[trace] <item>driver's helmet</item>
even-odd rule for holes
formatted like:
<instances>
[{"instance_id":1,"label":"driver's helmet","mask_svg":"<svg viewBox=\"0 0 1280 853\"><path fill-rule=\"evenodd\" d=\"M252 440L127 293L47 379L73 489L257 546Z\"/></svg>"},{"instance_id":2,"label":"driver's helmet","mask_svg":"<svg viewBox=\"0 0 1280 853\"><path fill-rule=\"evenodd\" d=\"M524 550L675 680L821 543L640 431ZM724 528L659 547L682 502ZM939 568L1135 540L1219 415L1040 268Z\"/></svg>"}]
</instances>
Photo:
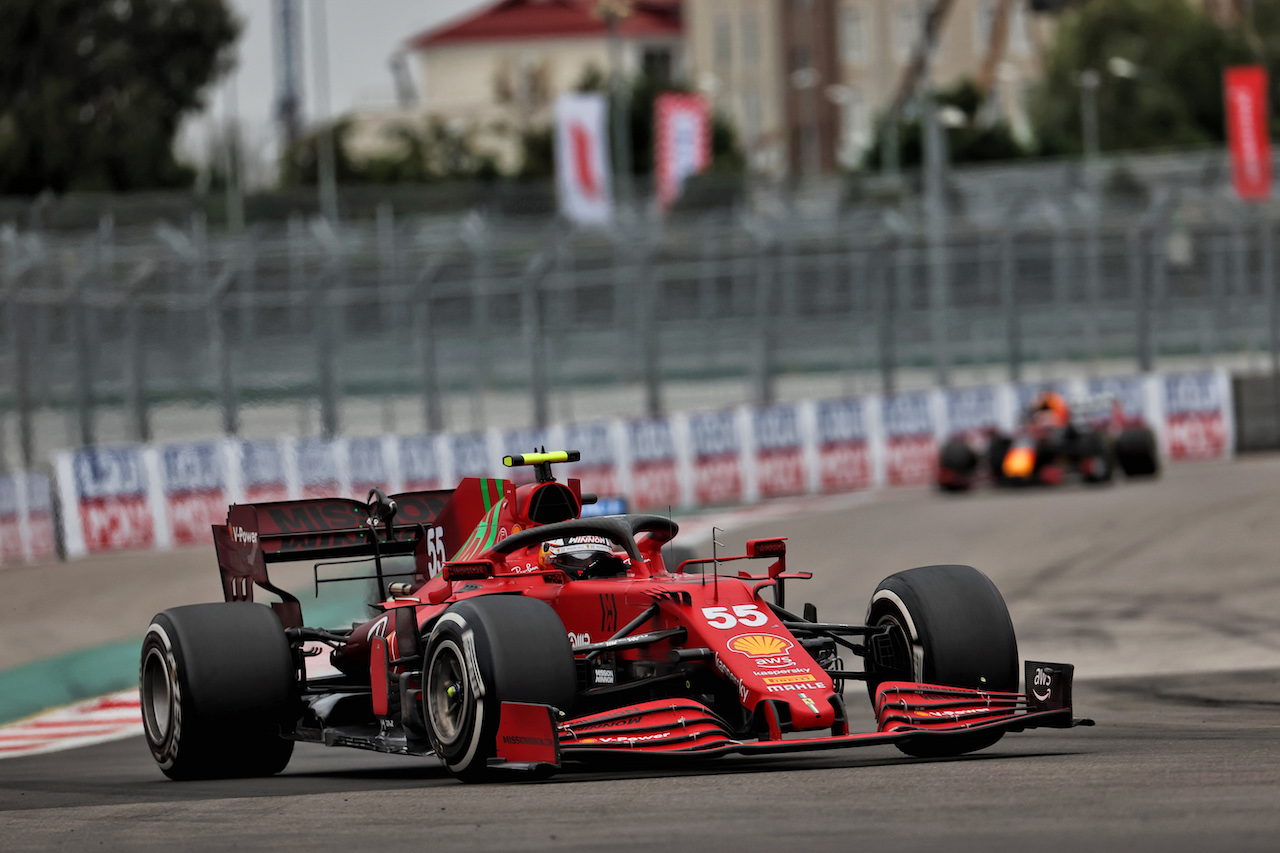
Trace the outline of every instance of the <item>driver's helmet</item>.
<instances>
[{"instance_id":1,"label":"driver's helmet","mask_svg":"<svg viewBox=\"0 0 1280 853\"><path fill-rule=\"evenodd\" d=\"M588 577L607 577L624 575L629 567L624 554L615 552L615 547L607 538L590 535L582 535L563 539L548 540L542 544L539 562L542 569L556 569L566 572L572 580Z\"/></svg>"},{"instance_id":2,"label":"driver's helmet","mask_svg":"<svg viewBox=\"0 0 1280 853\"><path fill-rule=\"evenodd\" d=\"M1052 426L1065 427L1070 423L1070 409L1063 395L1052 391L1044 391L1037 395L1030 406L1030 416L1033 422Z\"/></svg>"}]
</instances>

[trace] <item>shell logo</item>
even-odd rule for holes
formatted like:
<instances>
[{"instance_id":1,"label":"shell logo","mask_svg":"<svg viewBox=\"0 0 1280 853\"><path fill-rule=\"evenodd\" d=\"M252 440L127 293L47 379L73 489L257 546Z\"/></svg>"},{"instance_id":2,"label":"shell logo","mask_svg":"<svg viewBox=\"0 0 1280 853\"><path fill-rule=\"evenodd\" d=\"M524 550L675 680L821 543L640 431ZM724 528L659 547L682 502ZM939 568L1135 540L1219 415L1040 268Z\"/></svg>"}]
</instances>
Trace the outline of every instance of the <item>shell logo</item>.
<instances>
[{"instance_id":1,"label":"shell logo","mask_svg":"<svg viewBox=\"0 0 1280 853\"><path fill-rule=\"evenodd\" d=\"M745 634L736 636L729 641L728 648L734 651L754 658L778 656L786 654L793 646L791 642L780 637L762 634Z\"/></svg>"}]
</instances>

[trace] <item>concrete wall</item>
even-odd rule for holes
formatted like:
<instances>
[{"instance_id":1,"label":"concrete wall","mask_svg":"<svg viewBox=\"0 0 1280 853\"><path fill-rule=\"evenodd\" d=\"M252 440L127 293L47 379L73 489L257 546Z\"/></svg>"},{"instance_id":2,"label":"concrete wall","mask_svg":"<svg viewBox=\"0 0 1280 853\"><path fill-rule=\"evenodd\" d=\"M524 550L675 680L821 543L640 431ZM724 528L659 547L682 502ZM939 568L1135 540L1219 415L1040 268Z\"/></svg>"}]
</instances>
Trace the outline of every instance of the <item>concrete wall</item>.
<instances>
[{"instance_id":1,"label":"concrete wall","mask_svg":"<svg viewBox=\"0 0 1280 853\"><path fill-rule=\"evenodd\" d=\"M1280 449L1280 377L1269 375L1237 375L1232 378L1236 429L1236 447L1239 452L1270 450Z\"/></svg>"}]
</instances>

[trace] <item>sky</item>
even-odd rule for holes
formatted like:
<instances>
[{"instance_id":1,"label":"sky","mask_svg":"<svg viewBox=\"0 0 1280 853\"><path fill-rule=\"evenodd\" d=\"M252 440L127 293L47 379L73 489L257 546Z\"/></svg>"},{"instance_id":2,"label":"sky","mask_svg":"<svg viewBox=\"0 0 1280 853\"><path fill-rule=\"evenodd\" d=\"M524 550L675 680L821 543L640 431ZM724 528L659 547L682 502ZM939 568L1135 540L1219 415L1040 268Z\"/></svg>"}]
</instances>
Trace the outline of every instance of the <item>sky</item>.
<instances>
[{"instance_id":1,"label":"sky","mask_svg":"<svg viewBox=\"0 0 1280 853\"><path fill-rule=\"evenodd\" d=\"M362 110L393 107L395 103L393 79L387 61L406 38L489 4L493 0L299 0L302 9L304 120L317 118L312 14L317 4L323 3L327 20L331 115L339 115L358 107ZM272 182L278 133L272 117L276 86L273 57L275 4L270 0L225 0L244 26L236 47L237 65L235 72L213 88L206 113L190 118L181 133L177 148L184 159L197 163L208 159L210 138L232 113L238 113L245 156L246 179L252 186Z\"/></svg>"}]
</instances>

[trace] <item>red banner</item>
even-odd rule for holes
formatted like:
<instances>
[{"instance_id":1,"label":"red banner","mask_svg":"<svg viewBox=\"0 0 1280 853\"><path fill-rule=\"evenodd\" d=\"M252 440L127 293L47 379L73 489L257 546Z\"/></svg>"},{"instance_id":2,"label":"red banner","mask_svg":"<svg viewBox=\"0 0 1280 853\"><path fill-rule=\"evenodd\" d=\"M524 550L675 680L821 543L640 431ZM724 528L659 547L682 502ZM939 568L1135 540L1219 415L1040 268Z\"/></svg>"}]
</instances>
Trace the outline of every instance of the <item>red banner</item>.
<instances>
[{"instance_id":1,"label":"red banner","mask_svg":"<svg viewBox=\"0 0 1280 853\"><path fill-rule=\"evenodd\" d=\"M695 94L664 93L658 96L655 102L657 197L662 210L669 209L681 192L685 178L706 170L711 164L711 141L710 110L704 98Z\"/></svg>"},{"instance_id":2,"label":"red banner","mask_svg":"<svg viewBox=\"0 0 1280 853\"><path fill-rule=\"evenodd\" d=\"M1270 196L1272 181L1272 164L1268 120L1268 90L1266 69L1260 65L1228 67L1224 72L1227 133L1229 142L1234 186L1239 196L1245 200L1261 200Z\"/></svg>"}]
</instances>

